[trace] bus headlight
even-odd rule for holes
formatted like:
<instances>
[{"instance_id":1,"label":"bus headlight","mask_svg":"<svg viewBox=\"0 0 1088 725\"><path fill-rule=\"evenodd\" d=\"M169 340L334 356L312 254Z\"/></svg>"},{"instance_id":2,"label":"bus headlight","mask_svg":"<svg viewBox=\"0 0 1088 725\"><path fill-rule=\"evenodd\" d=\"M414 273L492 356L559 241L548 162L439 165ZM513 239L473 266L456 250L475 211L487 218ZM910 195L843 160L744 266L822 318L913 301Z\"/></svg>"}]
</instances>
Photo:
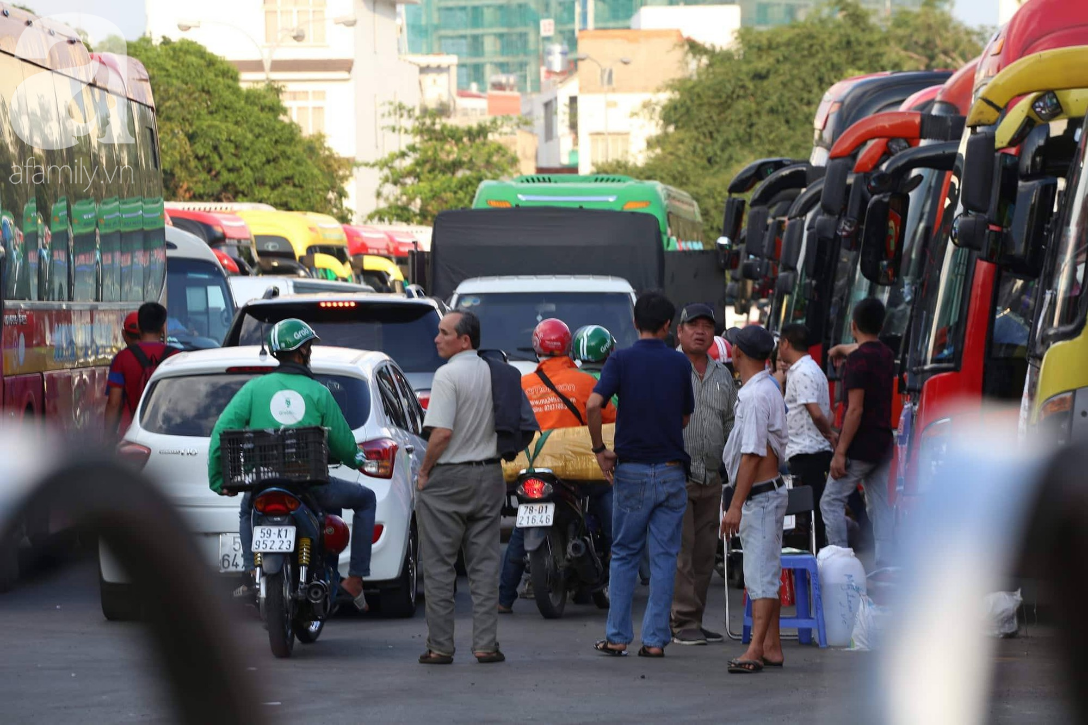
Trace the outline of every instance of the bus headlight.
<instances>
[{"instance_id":1,"label":"bus headlight","mask_svg":"<svg viewBox=\"0 0 1088 725\"><path fill-rule=\"evenodd\" d=\"M1073 416L1074 391L1069 391L1054 396L1048 399L1041 405L1035 432L1039 440L1057 445L1064 445L1069 443Z\"/></svg>"},{"instance_id":2,"label":"bus headlight","mask_svg":"<svg viewBox=\"0 0 1088 725\"><path fill-rule=\"evenodd\" d=\"M919 492L923 492L943 464L951 438L952 427L950 418L944 418L933 422L923 429L920 436L918 460L919 464L916 480Z\"/></svg>"}]
</instances>

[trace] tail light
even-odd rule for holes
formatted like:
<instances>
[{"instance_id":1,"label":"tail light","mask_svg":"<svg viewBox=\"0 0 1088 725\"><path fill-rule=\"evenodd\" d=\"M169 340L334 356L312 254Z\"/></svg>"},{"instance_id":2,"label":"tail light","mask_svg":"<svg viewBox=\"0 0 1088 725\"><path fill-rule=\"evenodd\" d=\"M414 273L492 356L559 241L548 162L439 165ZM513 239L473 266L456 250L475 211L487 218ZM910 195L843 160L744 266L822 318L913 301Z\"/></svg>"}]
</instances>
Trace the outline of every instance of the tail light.
<instances>
[{"instance_id":1,"label":"tail light","mask_svg":"<svg viewBox=\"0 0 1088 725\"><path fill-rule=\"evenodd\" d=\"M359 448L364 454L365 460L362 471L369 476L388 479L393 477L395 458L398 448L395 442L386 438L359 443Z\"/></svg>"},{"instance_id":2,"label":"tail light","mask_svg":"<svg viewBox=\"0 0 1088 725\"><path fill-rule=\"evenodd\" d=\"M259 512L265 515L274 516L286 515L298 509L300 505L300 501L295 497L285 492L279 491L269 491L258 496L253 503L253 507Z\"/></svg>"},{"instance_id":3,"label":"tail light","mask_svg":"<svg viewBox=\"0 0 1088 725\"><path fill-rule=\"evenodd\" d=\"M526 498L533 499L541 499L551 495L553 492L553 488L551 484L539 478L527 478L518 485L518 493Z\"/></svg>"},{"instance_id":4,"label":"tail light","mask_svg":"<svg viewBox=\"0 0 1088 725\"><path fill-rule=\"evenodd\" d=\"M424 410L428 409L430 398L430 390L424 390L422 391L417 391L416 394L418 400L421 406Z\"/></svg>"},{"instance_id":5,"label":"tail light","mask_svg":"<svg viewBox=\"0 0 1088 725\"><path fill-rule=\"evenodd\" d=\"M326 514L323 529L323 548L330 554L338 554L347 548L350 538L350 532L345 522L338 516L331 514Z\"/></svg>"},{"instance_id":6,"label":"tail light","mask_svg":"<svg viewBox=\"0 0 1088 725\"><path fill-rule=\"evenodd\" d=\"M372 544L376 544L381 537L384 531L384 524L376 524L374 527L372 537Z\"/></svg>"},{"instance_id":7,"label":"tail light","mask_svg":"<svg viewBox=\"0 0 1088 725\"><path fill-rule=\"evenodd\" d=\"M117 447L117 453L121 460L139 470L143 468L149 459L151 453L151 449L145 446L135 443L126 441L122 441Z\"/></svg>"}]
</instances>

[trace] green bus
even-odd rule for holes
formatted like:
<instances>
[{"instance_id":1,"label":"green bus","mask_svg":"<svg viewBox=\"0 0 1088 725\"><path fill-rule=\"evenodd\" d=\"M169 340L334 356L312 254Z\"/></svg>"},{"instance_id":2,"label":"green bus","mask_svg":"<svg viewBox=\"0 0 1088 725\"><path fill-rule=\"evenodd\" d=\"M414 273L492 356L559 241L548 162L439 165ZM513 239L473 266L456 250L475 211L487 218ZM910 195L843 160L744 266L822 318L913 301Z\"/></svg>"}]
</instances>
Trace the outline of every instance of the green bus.
<instances>
[{"instance_id":1,"label":"green bus","mask_svg":"<svg viewBox=\"0 0 1088 725\"><path fill-rule=\"evenodd\" d=\"M711 247L703 242L703 226L698 204L688 193L655 181L643 181L620 175L538 175L518 176L509 181L484 181L478 186L472 208L507 208L531 206L546 206L642 212L652 214L658 219L665 250L699 250Z\"/></svg>"}]
</instances>

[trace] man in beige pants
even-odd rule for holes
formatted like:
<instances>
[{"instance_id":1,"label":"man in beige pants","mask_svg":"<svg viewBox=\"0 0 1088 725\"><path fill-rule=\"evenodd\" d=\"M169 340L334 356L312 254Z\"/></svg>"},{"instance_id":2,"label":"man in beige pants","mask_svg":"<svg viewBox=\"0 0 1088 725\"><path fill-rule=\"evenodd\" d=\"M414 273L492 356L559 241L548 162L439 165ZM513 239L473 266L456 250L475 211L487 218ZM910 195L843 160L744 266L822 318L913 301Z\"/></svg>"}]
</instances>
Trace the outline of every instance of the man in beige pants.
<instances>
[{"instance_id":1,"label":"man in beige pants","mask_svg":"<svg viewBox=\"0 0 1088 725\"><path fill-rule=\"evenodd\" d=\"M685 645L703 645L724 640L721 634L702 627L702 620L719 542L719 511L721 502L722 482L719 470L722 452L733 425L736 391L731 375L724 365L709 357L708 350L714 342L714 313L709 305L694 302L683 309L677 330L681 348L691 363L691 377L695 401L694 412L683 434L685 449L692 461L687 483L687 508L684 516L680 552L678 558L670 620L674 643Z\"/></svg>"},{"instance_id":2,"label":"man in beige pants","mask_svg":"<svg viewBox=\"0 0 1088 725\"><path fill-rule=\"evenodd\" d=\"M463 548L473 605L473 654L481 664L505 661L497 640L500 557L500 518L506 491L498 450L489 365L477 355L480 337L480 321L470 312L451 312L442 318L435 342L439 355L448 361L434 376L424 429L431 429L427 451L416 483L419 491L416 507L420 538L428 631L427 649L419 658L420 664L451 664L454 652L454 610L455 566L458 553Z\"/></svg>"}]
</instances>

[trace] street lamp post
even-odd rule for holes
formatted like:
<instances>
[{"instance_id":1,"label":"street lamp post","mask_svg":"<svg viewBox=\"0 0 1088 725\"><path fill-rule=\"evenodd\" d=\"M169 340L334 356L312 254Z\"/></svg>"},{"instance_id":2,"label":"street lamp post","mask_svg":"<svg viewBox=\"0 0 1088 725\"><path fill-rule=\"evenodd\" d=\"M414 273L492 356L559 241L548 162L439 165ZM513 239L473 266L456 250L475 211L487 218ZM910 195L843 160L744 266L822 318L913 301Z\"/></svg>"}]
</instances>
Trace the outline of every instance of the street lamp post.
<instances>
[{"instance_id":1,"label":"street lamp post","mask_svg":"<svg viewBox=\"0 0 1088 725\"><path fill-rule=\"evenodd\" d=\"M610 147L611 145L609 131L609 91L613 86L613 66L603 66L598 60L586 54L580 54L576 56L576 60L581 61L589 61L595 64L599 68L601 85L604 90L604 120L605 150L605 162L610 161ZM618 59L621 64L628 66L631 62L630 58L622 57Z\"/></svg>"},{"instance_id":2,"label":"street lamp post","mask_svg":"<svg viewBox=\"0 0 1088 725\"><path fill-rule=\"evenodd\" d=\"M227 22L209 20L201 21L178 21L177 26L181 33L200 28L202 24L217 25L230 28L241 34L253 43L257 49L262 62L266 84L271 82L271 70L272 56L286 36L297 42L302 42L306 37L306 32L304 28L300 27L282 30L275 42L268 46L267 53L264 48L255 38L242 28Z\"/></svg>"}]
</instances>

